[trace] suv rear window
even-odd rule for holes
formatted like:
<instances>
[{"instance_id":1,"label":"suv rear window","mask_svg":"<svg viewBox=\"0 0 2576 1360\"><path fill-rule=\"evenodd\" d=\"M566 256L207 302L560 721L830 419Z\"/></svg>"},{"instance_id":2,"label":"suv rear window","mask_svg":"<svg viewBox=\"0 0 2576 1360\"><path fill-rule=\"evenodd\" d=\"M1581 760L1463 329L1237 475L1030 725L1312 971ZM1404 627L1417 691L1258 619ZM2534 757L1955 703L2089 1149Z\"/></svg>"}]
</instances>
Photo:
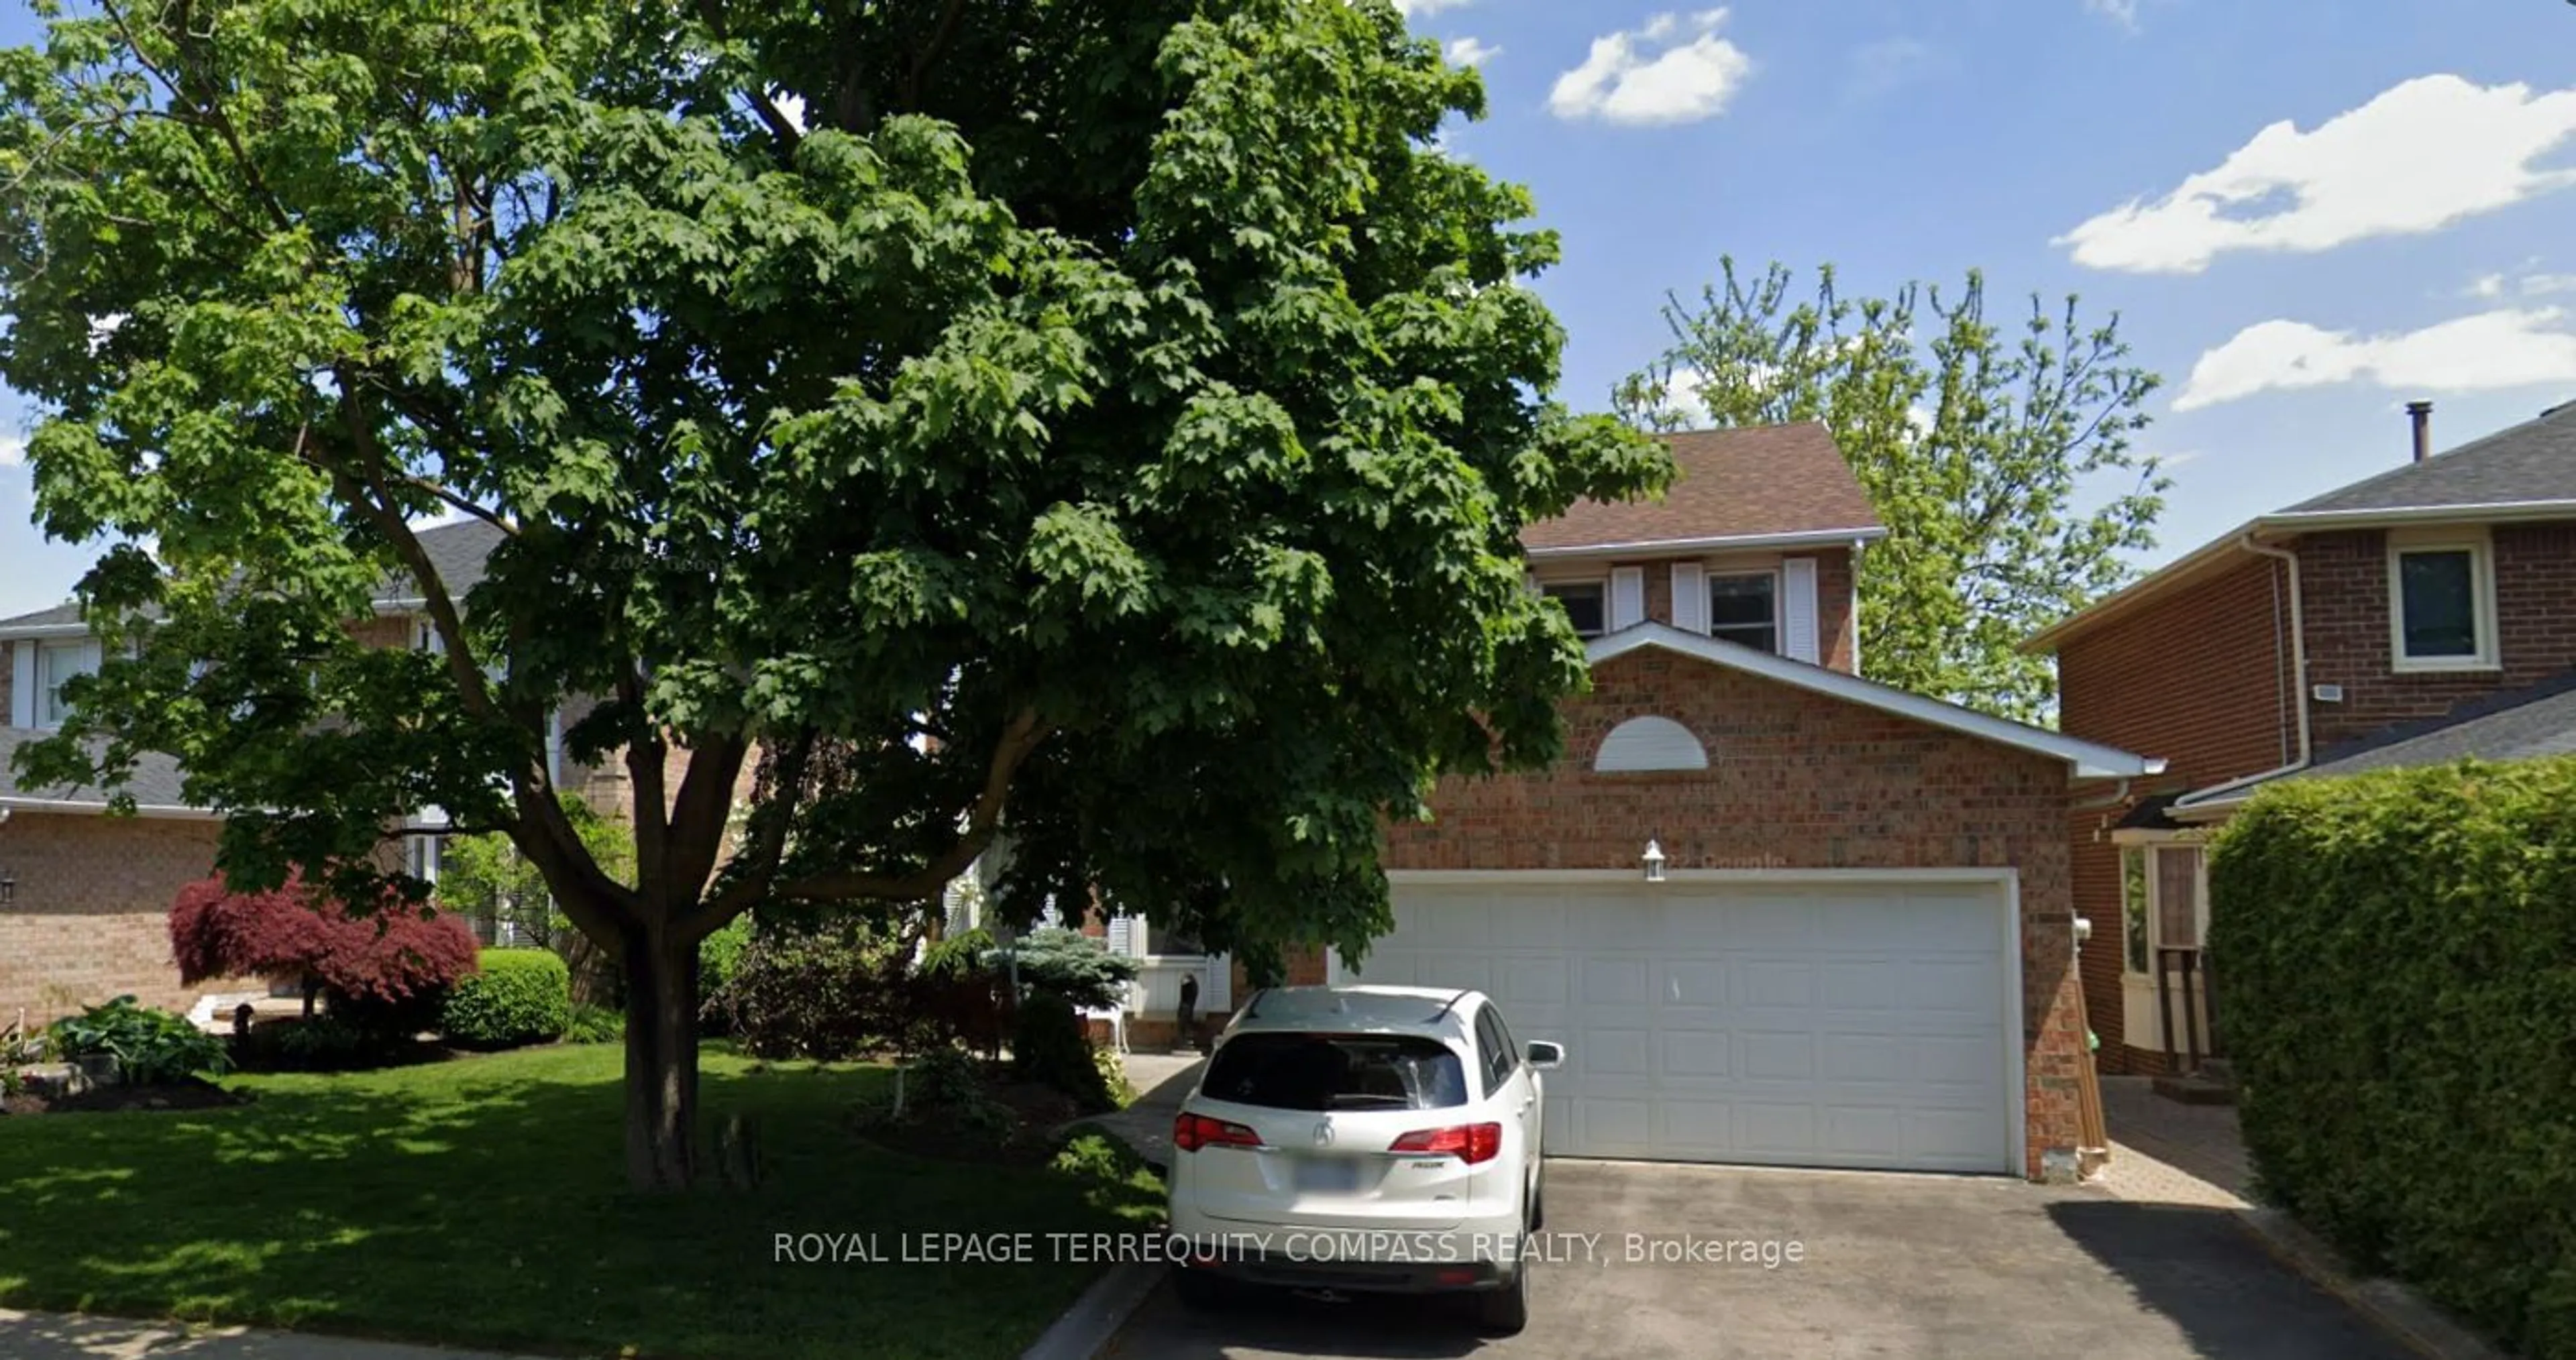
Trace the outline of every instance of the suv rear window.
<instances>
[{"instance_id":1,"label":"suv rear window","mask_svg":"<svg viewBox=\"0 0 2576 1360\"><path fill-rule=\"evenodd\" d=\"M1296 1033L1241 1033L1218 1048L1201 1089L1211 1099L1271 1108L1301 1110L1431 1109L1465 1105L1468 1097L1464 1071L1455 1053L1435 1040L1415 1036Z\"/></svg>"}]
</instances>

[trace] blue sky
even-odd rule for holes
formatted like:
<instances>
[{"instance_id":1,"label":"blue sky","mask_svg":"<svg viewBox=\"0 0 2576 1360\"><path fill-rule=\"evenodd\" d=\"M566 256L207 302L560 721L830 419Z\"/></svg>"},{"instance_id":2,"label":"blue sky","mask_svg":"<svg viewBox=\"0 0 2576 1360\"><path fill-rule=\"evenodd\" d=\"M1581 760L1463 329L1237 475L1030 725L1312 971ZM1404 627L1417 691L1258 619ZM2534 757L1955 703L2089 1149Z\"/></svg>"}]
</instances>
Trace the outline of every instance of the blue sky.
<instances>
[{"instance_id":1,"label":"blue sky","mask_svg":"<svg viewBox=\"0 0 2576 1360\"><path fill-rule=\"evenodd\" d=\"M1409 0L1412 23L1484 69L1493 112L1450 139L1454 151L1535 190L1542 220L1564 234L1566 262L1539 285L1569 330L1566 397L1582 407L1605 407L1609 386L1662 348L1661 299L1714 277L1721 253L1747 265L1836 263L1852 292L1987 271L1991 303L2077 291L2093 311L2118 311L2140 362L2166 376L2141 447L2172 459L2175 485L2152 564L2264 512L2393 465L2406 456L2405 400L2433 398L2436 446L2446 447L2576 397L2576 9L2554 0L1746 0L1718 10L1612 0ZM0 617L63 599L90 554L40 540L15 438L0 444ZM0 41L26 41L31 21L15 10L0 18ZM22 432L25 410L0 392L0 431Z\"/></svg>"}]
</instances>

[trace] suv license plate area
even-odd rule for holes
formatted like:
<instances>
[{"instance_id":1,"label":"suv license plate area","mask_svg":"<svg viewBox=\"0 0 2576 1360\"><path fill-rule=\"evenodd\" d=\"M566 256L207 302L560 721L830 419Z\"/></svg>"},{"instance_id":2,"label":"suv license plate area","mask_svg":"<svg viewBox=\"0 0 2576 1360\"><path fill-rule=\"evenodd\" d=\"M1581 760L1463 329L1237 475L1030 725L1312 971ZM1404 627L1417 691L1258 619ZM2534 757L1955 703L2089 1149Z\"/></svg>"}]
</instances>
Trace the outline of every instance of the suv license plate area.
<instances>
[{"instance_id":1,"label":"suv license plate area","mask_svg":"<svg viewBox=\"0 0 2576 1360\"><path fill-rule=\"evenodd\" d=\"M1354 1194L1359 1186L1359 1165L1356 1159L1345 1157L1299 1157L1291 1165L1292 1186L1299 1191L1333 1194Z\"/></svg>"}]
</instances>

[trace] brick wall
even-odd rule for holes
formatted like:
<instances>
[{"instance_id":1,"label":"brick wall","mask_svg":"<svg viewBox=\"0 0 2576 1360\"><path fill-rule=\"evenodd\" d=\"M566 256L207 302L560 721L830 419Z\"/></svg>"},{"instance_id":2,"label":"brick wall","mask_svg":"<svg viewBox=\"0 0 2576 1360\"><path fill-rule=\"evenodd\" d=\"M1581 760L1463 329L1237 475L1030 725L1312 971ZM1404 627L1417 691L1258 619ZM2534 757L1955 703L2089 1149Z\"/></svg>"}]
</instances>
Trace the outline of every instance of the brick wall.
<instances>
[{"instance_id":1,"label":"brick wall","mask_svg":"<svg viewBox=\"0 0 2576 1360\"><path fill-rule=\"evenodd\" d=\"M2014 867L2020 874L2030 1173L2036 1176L2042 1151L2077 1144L2076 1079L2084 1048L2078 1016L2065 822L2066 767L2061 763L1655 650L1615 658L1595 669L1595 692L1567 705L1567 758L1546 774L1445 781L1434 793L1435 822L1391 827L1385 863L1395 869L1635 868L1645 838L1658 837L1673 867L1827 868ZM1704 772L1604 776L1590 773L1591 757L1611 726L1651 713L1689 726L1708 749L1712 767Z\"/></svg>"},{"instance_id":2,"label":"brick wall","mask_svg":"<svg viewBox=\"0 0 2576 1360\"><path fill-rule=\"evenodd\" d=\"M146 1004L184 1011L205 990L257 990L257 982L180 987L169 944L167 912L179 888L211 872L219 826L210 822L20 812L0 826L0 867L16 880L12 903L0 909L0 1026L26 1011L31 1024L129 992Z\"/></svg>"},{"instance_id":3,"label":"brick wall","mask_svg":"<svg viewBox=\"0 0 2576 1360\"><path fill-rule=\"evenodd\" d=\"M2312 706L2315 740L2321 749L2410 720L2438 716L2459 704L2502 690L2520 689L2576 664L2576 524L2498 525L2492 531L2500 669L2480 672L2399 673L2393 670L2386 534L2377 530L2311 535L2299 541L2311 681L2343 685L2344 700Z\"/></svg>"},{"instance_id":4,"label":"brick wall","mask_svg":"<svg viewBox=\"0 0 2576 1360\"><path fill-rule=\"evenodd\" d=\"M2070 640L2059 653L2060 724L2067 733L2167 760L2169 770L2157 786L2179 792L2278 767L2296 757L2296 693L2288 635L2287 567L2276 560L2246 553L2234 564ZM2122 906L2118 851L2106 836L2123 809L2071 811L2069 829L2076 913L2094 922L2094 936L2083 949L2082 969L2088 1021L2101 1040L2101 1068L2112 1073L2148 1070L2161 1063L2161 1050L2127 1046L2123 1013ZM2078 789L2075 802L2098 801L2108 786Z\"/></svg>"}]
</instances>

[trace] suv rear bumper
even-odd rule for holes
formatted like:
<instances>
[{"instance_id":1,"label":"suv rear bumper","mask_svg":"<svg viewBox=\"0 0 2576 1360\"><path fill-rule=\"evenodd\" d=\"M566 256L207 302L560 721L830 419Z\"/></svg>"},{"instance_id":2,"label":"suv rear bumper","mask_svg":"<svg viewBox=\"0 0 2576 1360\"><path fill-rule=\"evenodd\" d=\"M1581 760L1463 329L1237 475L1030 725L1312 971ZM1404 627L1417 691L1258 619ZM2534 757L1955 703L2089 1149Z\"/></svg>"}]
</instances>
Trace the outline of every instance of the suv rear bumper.
<instances>
[{"instance_id":1,"label":"suv rear bumper","mask_svg":"<svg viewBox=\"0 0 2576 1360\"><path fill-rule=\"evenodd\" d=\"M1488 1260L1444 1262L1412 1262L1317 1259L1232 1249L1175 1263L1176 1268L1249 1284L1297 1289L1401 1294L1454 1292L1499 1289L1511 1281L1513 1268Z\"/></svg>"}]
</instances>

